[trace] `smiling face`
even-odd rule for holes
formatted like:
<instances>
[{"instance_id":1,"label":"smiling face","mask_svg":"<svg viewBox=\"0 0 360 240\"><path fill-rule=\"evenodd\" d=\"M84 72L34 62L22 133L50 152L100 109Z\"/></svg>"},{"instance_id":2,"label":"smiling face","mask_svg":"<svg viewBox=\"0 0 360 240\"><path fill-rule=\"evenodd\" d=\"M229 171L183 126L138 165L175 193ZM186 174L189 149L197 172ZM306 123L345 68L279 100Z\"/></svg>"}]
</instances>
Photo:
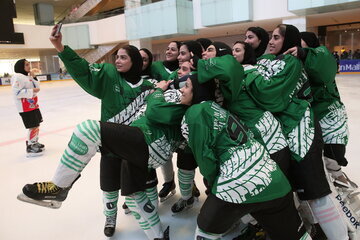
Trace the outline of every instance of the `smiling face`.
<instances>
[{"instance_id":1,"label":"smiling face","mask_svg":"<svg viewBox=\"0 0 360 240\"><path fill-rule=\"evenodd\" d=\"M180 66L179 70L178 71L178 77L180 78L190 73L191 71L191 65L189 61L185 61L187 62L183 62Z\"/></svg>"},{"instance_id":2,"label":"smiling face","mask_svg":"<svg viewBox=\"0 0 360 240\"><path fill-rule=\"evenodd\" d=\"M178 58L177 58L179 62L179 66L186 61L188 61L192 58L191 57L190 51L189 51L187 46L185 45L181 45L179 54Z\"/></svg>"},{"instance_id":3,"label":"smiling face","mask_svg":"<svg viewBox=\"0 0 360 240\"><path fill-rule=\"evenodd\" d=\"M246 34L245 38L245 42L247 43L254 49L258 48L259 44L260 46L261 41L257 36L256 34L251 31L247 31Z\"/></svg>"},{"instance_id":4,"label":"smiling face","mask_svg":"<svg viewBox=\"0 0 360 240\"><path fill-rule=\"evenodd\" d=\"M149 63L149 57L147 53L145 51L141 50L138 52L140 52L142 59L143 62L142 71L146 69L148 67Z\"/></svg>"},{"instance_id":5,"label":"smiling face","mask_svg":"<svg viewBox=\"0 0 360 240\"><path fill-rule=\"evenodd\" d=\"M244 59L245 50L244 45L240 43L236 43L233 47L232 52L235 59L240 63L242 63Z\"/></svg>"},{"instance_id":6,"label":"smiling face","mask_svg":"<svg viewBox=\"0 0 360 240\"><path fill-rule=\"evenodd\" d=\"M206 59L205 60L216 57L216 49L214 45L210 45L202 55L202 59Z\"/></svg>"},{"instance_id":7,"label":"smiling face","mask_svg":"<svg viewBox=\"0 0 360 240\"><path fill-rule=\"evenodd\" d=\"M273 31L272 36L269 42L269 52L272 54L277 55L281 50L283 45L284 39L284 37L280 34L280 30L281 29L277 28Z\"/></svg>"},{"instance_id":8,"label":"smiling face","mask_svg":"<svg viewBox=\"0 0 360 240\"><path fill-rule=\"evenodd\" d=\"M171 62L176 60L179 54L179 50L176 43L175 42L171 42L168 46L166 51L165 53L165 57L166 61L170 61Z\"/></svg>"},{"instance_id":9,"label":"smiling face","mask_svg":"<svg viewBox=\"0 0 360 240\"><path fill-rule=\"evenodd\" d=\"M123 72L121 73L127 72L131 69L132 65L132 62L130 57L125 50L121 48L120 50L119 48L117 55L116 54L116 59L115 64L118 72Z\"/></svg>"},{"instance_id":10,"label":"smiling face","mask_svg":"<svg viewBox=\"0 0 360 240\"><path fill-rule=\"evenodd\" d=\"M181 104L188 105L190 106L192 102L193 96L193 88L192 83L190 78L188 78L184 87L181 88L180 91L182 93L181 100Z\"/></svg>"}]
</instances>

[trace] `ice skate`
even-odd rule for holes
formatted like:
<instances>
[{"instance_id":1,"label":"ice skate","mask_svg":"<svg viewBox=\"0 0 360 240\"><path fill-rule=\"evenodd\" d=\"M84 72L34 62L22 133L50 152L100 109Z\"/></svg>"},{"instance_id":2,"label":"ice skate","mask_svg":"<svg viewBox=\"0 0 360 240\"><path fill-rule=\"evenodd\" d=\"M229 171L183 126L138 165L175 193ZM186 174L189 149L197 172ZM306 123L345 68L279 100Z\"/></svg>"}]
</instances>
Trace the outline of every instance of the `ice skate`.
<instances>
[{"instance_id":1,"label":"ice skate","mask_svg":"<svg viewBox=\"0 0 360 240\"><path fill-rule=\"evenodd\" d=\"M248 226L241 230L240 235L232 239L235 240L265 240L266 238L266 234L265 232L260 225L257 224L255 225L249 223Z\"/></svg>"},{"instance_id":2,"label":"ice skate","mask_svg":"<svg viewBox=\"0 0 360 240\"><path fill-rule=\"evenodd\" d=\"M163 238L156 238L153 240L170 240L169 231L169 225L165 230L163 234Z\"/></svg>"},{"instance_id":3,"label":"ice skate","mask_svg":"<svg viewBox=\"0 0 360 240\"><path fill-rule=\"evenodd\" d=\"M39 148L36 144L29 144L31 145L27 145L26 149L27 155L25 156L30 157L34 157L43 155L43 149Z\"/></svg>"},{"instance_id":4,"label":"ice skate","mask_svg":"<svg viewBox=\"0 0 360 240\"><path fill-rule=\"evenodd\" d=\"M179 213L183 212L188 209L193 207L194 202L194 198L193 196L186 200L185 200L181 198L171 207L171 211L173 212L173 215L175 215Z\"/></svg>"},{"instance_id":5,"label":"ice skate","mask_svg":"<svg viewBox=\"0 0 360 240\"><path fill-rule=\"evenodd\" d=\"M131 211L128 207L125 202L124 202L122 206L122 210L123 209L125 214L127 215L131 213Z\"/></svg>"},{"instance_id":6,"label":"ice skate","mask_svg":"<svg viewBox=\"0 0 360 240\"><path fill-rule=\"evenodd\" d=\"M163 187L160 191L159 194L160 202L164 202L165 201L171 197L176 193L176 186L174 180L173 178L173 180L169 182L165 182L163 185Z\"/></svg>"},{"instance_id":7,"label":"ice skate","mask_svg":"<svg viewBox=\"0 0 360 240\"><path fill-rule=\"evenodd\" d=\"M62 188L57 186L51 182L39 182L32 184L27 184L22 188L23 193L19 194L17 197L18 200L41 206L55 209L60 208L62 203L67 197L69 191L74 183L79 179L81 175L79 175L73 182L70 187Z\"/></svg>"},{"instance_id":8,"label":"ice skate","mask_svg":"<svg viewBox=\"0 0 360 240\"><path fill-rule=\"evenodd\" d=\"M45 145L38 142L34 143L35 146L43 150L44 152L45 148Z\"/></svg>"},{"instance_id":9,"label":"ice skate","mask_svg":"<svg viewBox=\"0 0 360 240\"><path fill-rule=\"evenodd\" d=\"M116 214L113 216L107 216L106 219L104 228L104 232L105 236L109 237L113 236L115 231L116 225L116 220L117 216Z\"/></svg>"},{"instance_id":10,"label":"ice skate","mask_svg":"<svg viewBox=\"0 0 360 240\"><path fill-rule=\"evenodd\" d=\"M56 209L61 207L62 202L66 199L68 192L70 188L61 188L57 186L51 182L39 182L41 183L27 184L23 187L23 193L18 195L17 199L26 202L34 204L45 207L52 208Z\"/></svg>"}]
</instances>

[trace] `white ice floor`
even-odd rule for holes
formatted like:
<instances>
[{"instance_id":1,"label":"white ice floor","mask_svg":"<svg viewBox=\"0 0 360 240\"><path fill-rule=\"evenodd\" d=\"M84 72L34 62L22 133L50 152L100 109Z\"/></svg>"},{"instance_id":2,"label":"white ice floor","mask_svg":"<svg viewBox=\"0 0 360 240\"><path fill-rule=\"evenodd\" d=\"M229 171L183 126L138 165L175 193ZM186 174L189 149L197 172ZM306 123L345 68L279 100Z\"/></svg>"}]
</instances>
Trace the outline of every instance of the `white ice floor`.
<instances>
[{"instance_id":1,"label":"white ice floor","mask_svg":"<svg viewBox=\"0 0 360 240\"><path fill-rule=\"evenodd\" d=\"M0 225L0 240L92 240L109 239L103 235L104 217L102 213L102 195L99 185L99 154L96 155L85 169L81 177L74 186L60 209L54 210L33 205L18 201L16 197L21 191L23 184L51 180L59 160L76 124L87 119L99 119L100 113L100 101L90 96L72 81L43 82L39 96L40 106L44 119L40 131L40 141L46 145L46 151L43 156L35 158L25 158L25 140L26 132L20 117L17 112L13 101L10 86L0 86ZM359 145L360 139L360 75L339 75L337 79L339 90L348 112L350 132L350 141L347 148L347 157L350 165L345 170L355 182L360 183L360 149ZM196 180L202 193L200 200L193 208L185 213L175 216L170 215L170 207L179 196L179 193L160 206L160 216L164 226L170 225L170 236L172 240L192 240L196 225L196 217L204 200L204 187L199 173L197 173ZM118 215L116 233L111 239L124 240L138 240L147 238L132 216L125 216L121 210ZM158 171L158 177L161 185L164 179ZM232 239L235 234L231 234L223 239ZM119 199L122 205L123 199Z\"/></svg>"}]
</instances>

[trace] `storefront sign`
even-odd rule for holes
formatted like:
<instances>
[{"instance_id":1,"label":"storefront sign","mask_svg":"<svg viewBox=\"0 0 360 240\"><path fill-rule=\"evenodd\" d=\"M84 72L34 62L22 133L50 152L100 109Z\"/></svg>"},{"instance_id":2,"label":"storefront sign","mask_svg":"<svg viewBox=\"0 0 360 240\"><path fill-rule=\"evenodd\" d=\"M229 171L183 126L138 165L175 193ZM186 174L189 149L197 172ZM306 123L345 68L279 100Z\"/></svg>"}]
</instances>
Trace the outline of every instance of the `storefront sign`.
<instances>
[{"instance_id":1,"label":"storefront sign","mask_svg":"<svg viewBox=\"0 0 360 240\"><path fill-rule=\"evenodd\" d=\"M360 72L360 59L355 59L351 60L341 60L340 63L340 72Z\"/></svg>"}]
</instances>

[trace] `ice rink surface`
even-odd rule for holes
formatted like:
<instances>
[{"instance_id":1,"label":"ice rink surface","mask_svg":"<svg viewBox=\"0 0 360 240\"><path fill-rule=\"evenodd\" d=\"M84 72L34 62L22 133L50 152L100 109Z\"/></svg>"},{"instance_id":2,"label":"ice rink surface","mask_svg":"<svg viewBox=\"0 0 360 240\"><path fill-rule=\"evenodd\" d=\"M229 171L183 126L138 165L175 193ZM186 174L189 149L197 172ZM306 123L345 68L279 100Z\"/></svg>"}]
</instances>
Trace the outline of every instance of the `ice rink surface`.
<instances>
[{"instance_id":1,"label":"ice rink surface","mask_svg":"<svg viewBox=\"0 0 360 240\"><path fill-rule=\"evenodd\" d=\"M55 81L42 83L39 95L39 103L44 120L40 128L40 142L46 145L46 150L43 156L32 158L26 158L25 147L25 137L27 133L14 104L10 86L0 86L0 130L0 182L1 186L0 209L0 240L98 240L105 239L128 240L136 240L147 239L132 215L125 215L121 208L124 199L120 197L116 233L112 238L104 237L103 230L105 218L102 212L102 194L99 183L99 163L100 155L96 154L82 173L82 177L77 181L60 209L55 210L25 203L16 199L24 184L51 180L63 152L70 138L75 125L86 119L100 119L100 101L86 93L73 81ZM360 121L360 75L337 75L337 81L339 90L348 112L350 133L350 138L346 155L350 165L344 170L354 182L360 183ZM186 212L175 216L171 214L170 207L179 197L179 190L177 186L177 194L164 203L159 205L160 218L164 226L170 225L170 239L175 240L192 240L196 226L196 217L205 198L204 188L201 175L197 171L196 182L201 192L200 201L196 203L194 207ZM160 171L158 171L159 189L163 181ZM236 235L232 233L222 239L231 239Z\"/></svg>"}]
</instances>

